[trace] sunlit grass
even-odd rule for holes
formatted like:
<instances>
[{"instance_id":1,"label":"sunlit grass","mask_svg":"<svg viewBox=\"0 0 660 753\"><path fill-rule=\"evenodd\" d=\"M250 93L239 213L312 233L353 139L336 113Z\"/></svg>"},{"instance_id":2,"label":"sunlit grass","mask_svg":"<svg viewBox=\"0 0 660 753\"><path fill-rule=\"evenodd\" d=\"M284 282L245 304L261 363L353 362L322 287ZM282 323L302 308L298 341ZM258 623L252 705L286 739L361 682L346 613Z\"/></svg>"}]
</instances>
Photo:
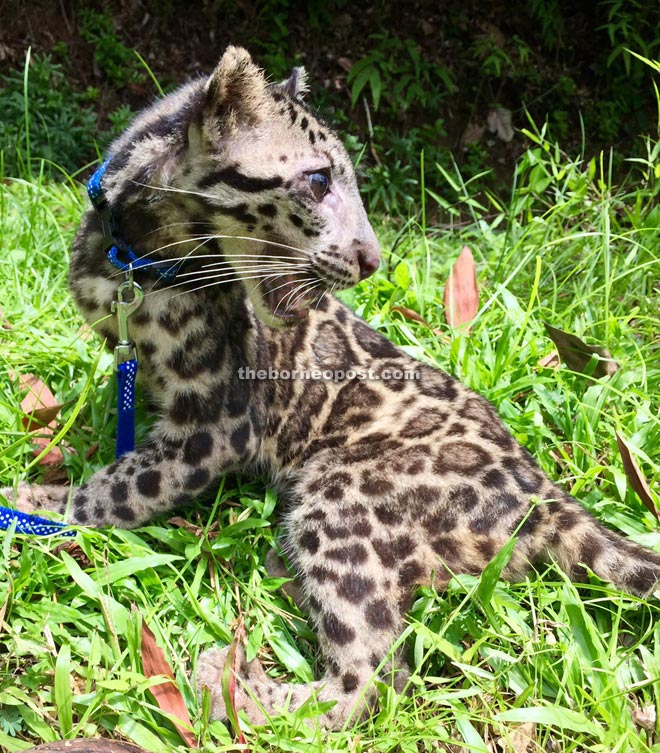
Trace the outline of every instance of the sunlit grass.
<instances>
[{"instance_id":1,"label":"sunlit grass","mask_svg":"<svg viewBox=\"0 0 660 753\"><path fill-rule=\"evenodd\" d=\"M443 219L455 217L456 229L433 227L434 200L427 198L428 218L395 231L389 225L378 228L386 254L383 270L346 297L362 316L415 356L446 369L493 401L516 437L534 453L542 467L607 524L660 551L658 524L628 487L616 447L615 430L627 438L653 490L660 479L659 219L656 184L640 170L623 189L610 187L605 166L573 164L544 143L521 159L517 186L505 204L484 198L479 207L457 175L452 175L465 224L445 205ZM0 747L13 751L69 736L120 736L159 753L183 746L175 729L158 710L141 670L140 625L144 616L168 657L203 747L210 751L235 750L232 731L204 717L191 678L200 650L229 641L239 620L246 626L250 654L259 654L273 676L307 679L322 672L314 634L304 618L267 577L262 562L276 535L276 495L256 480L229 480L220 487L215 503L185 511L197 532L159 521L136 531L82 530L76 540L81 550L58 551L60 540L1 535L0 606L7 605L0 634ZM443 595L428 587L417 594L404 638L414 670L406 696L382 685L380 713L357 727L328 735L304 724L300 713L283 716L267 728L245 731L251 751L352 751L523 750L515 734L531 734L530 751L659 751L660 612L657 606L597 583L576 588L553 568L516 585L471 578L459 578ZM65 288L69 246L84 203L79 186L32 179L0 184L0 308L0 486L16 483L33 461L32 444L22 427L17 374L32 372L49 385L62 407L60 425L76 416L62 444L68 476L75 484L114 458L112 360L98 339L88 336ZM597 379L538 364L554 348L543 327L544 321L608 348L621 367L613 377ZM476 259L482 306L470 331L454 332L445 324L442 304L444 281L463 244L469 245ZM391 310L396 304L418 311L431 326L409 321ZM90 378L94 387L80 406L79 399ZM40 469L33 467L26 476L37 481Z\"/></svg>"}]
</instances>

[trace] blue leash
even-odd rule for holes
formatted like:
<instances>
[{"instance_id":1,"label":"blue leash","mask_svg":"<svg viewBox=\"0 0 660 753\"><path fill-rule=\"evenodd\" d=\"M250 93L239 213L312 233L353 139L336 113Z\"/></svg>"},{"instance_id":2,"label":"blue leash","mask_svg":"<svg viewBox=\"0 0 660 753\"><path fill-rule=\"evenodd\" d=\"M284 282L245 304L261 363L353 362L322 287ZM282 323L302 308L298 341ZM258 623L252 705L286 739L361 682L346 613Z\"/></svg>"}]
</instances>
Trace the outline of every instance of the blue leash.
<instances>
[{"instance_id":1,"label":"blue leash","mask_svg":"<svg viewBox=\"0 0 660 753\"><path fill-rule=\"evenodd\" d=\"M128 336L128 317L141 305L143 293L139 285L133 281L133 270L150 270L160 279L168 282L174 279L178 271L178 266L168 261L155 261L138 255L118 234L117 223L103 191L102 182L110 160L106 159L89 180L87 186L88 196L101 219L104 236L111 242L105 253L111 264L125 273L125 279L118 287L117 300L112 302L112 312L116 315L119 334L118 344L115 348L115 363L118 388L116 454L117 459L134 449L135 397L135 385L138 368L137 355L134 344ZM0 505L0 530L7 530L14 524L16 533L44 536L58 534L66 536L75 536L75 530L65 530L67 525ZM124 300L127 292L130 300Z\"/></svg>"},{"instance_id":2,"label":"blue leash","mask_svg":"<svg viewBox=\"0 0 660 753\"><path fill-rule=\"evenodd\" d=\"M63 530L68 527L64 523L53 521L35 515L27 514L11 508L0 506L0 530L7 530L15 523L15 533L45 536L59 534L65 536L76 536L76 530Z\"/></svg>"}]
</instances>

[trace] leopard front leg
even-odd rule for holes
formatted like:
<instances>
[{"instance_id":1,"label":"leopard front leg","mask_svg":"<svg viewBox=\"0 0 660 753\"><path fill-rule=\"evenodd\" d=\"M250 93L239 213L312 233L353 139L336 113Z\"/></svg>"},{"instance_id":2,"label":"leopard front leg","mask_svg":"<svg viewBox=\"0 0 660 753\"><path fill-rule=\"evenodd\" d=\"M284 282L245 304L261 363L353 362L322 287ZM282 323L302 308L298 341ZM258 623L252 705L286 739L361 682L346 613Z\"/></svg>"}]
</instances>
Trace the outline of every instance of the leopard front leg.
<instances>
[{"instance_id":1,"label":"leopard front leg","mask_svg":"<svg viewBox=\"0 0 660 753\"><path fill-rule=\"evenodd\" d=\"M15 499L19 507L27 511L32 507L51 510L64 514L68 523L98 527L112 525L124 528L136 527L158 514L184 504L203 491L214 478L236 467L249 449L250 433L246 431L247 439L241 439L239 453L235 442L215 425L191 425L189 431L178 427L175 436L169 423L161 421L156 426L146 443L98 472L87 482L72 492L64 487L19 487L18 499L8 493L10 500ZM55 488L56 493L47 494L47 490Z\"/></svg>"},{"instance_id":2,"label":"leopard front leg","mask_svg":"<svg viewBox=\"0 0 660 753\"><path fill-rule=\"evenodd\" d=\"M388 661L388 655L403 626L402 594L409 589L402 586L401 574L396 567L385 569L374 545L372 533L377 523L369 511L356 500L344 502L351 508L350 513L342 508L328 509L327 501L321 498L311 498L293 510L288 519L287 549L291 555L304 592L306 605L318 636L326 667L325 676L319 681L308 684L279 683L266 676L258 662L246 663L239 646L232 669L237 680L235 700L237 710L243 710L252 724L262 724L269 717L285 709L296 709L313 695L319 701L335 701L334 708L318 717L318 724L336 730L347 723L356 722L374 706L376 691L372 680L379 675L386 682L392 681L392 661ZM207 686L211 693L213 717L224 719L227 715L222 694L222 678L230 650L210 651L201 655L196 677L200 688ZM394 660L394 685L399 691L405 683L407 670L397 655ZM379 531L378 536L387 537L387 532Z\"/></svg>"}]
</instances>

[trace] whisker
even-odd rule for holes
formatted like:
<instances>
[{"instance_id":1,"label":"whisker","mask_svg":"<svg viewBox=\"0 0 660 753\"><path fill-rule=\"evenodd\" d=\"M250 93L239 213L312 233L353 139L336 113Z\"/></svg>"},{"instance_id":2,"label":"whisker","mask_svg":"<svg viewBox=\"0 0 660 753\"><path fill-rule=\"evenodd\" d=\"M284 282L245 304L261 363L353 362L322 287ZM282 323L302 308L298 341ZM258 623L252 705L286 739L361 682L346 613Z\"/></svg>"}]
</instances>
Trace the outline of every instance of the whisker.
<instances>
[{"instance_id":1,"label":"whisker","mask_svg":"<svg viewBox=\"0 0 660 753\"><path fill-rule=\"evenodd\" d=\"M195 273L189 273L193 278L177 284L194 284L197 280L212 279L218 279L234 277L238 279L248 274L259 274L268 277L278 277L294 275L301 271L296 268L289 269L287 268L277 268L273 269L267 268L251 268L236 270L213 272L207 274L199 272ZM174 287L178 285L172 285L169 287Z\"/></svg>"},{"instance_id":2,"label":"whisker","mask_svg":"<svg viewBox=\"0 0 660 753\"><path fill-rule=\"evenodd\" d=\"M287 261L265 262L256 259L252 260L243 261L239 264L218 264L214 265L206 264L199 270L194 270L190 272L183 272L179 273L178 277L193 277L198 274L206 274L212 272L221 272L230 271L240 272L244 270L250 272L261 269L270 270L275 272L287 270L293 272L305 271L310 269L309 264L289 264Z\"/></svg>"},{"instance_id":3,"label":"whisker","mask_svg":"<svg viewBox=\"0 0 660 753\"><path fill-rule=\"evenodd\" d=\"M293 288L283 299L286 308L288 309L289 305L293 305L293 297L310 285L318 283L318 278L310 277L295 281L296 283Z\"/></svg>"},{"instance_id":4,"label":"whisker","mask_svg":"<svg viewBox=\"0 0 660 753\"><path fill-rule=\"evenodd\" d=\"M301 299L308 295L317 287L321 287L321 282L317 279L315 283L310 285L308 284L305 289L304 288L297 297L291 301L291 306L295 306Z\"/></svg>"},{"instance_id":5,"label":"whisker","mask_svg":"<svg viewBox=\"0 0 660 753\"><path fill-rule=\"evenodd\" d=\"M178 188L171 186L157 185L139 182L135 180L130 180L134 185L160 191L176 193L194 196L208 200L212 202L218 200L217 197L210 194ZM217 208L222 208L222 204L218 203Z\"/></svg>"},{"instance_id":6,"label":"whisker","mask_svg":"<svg viewBox=\"0 0 660 753\"><path fill-rule=\"evenodd\" d=\"M184 291L178 295L185 293L192 293L204 287L215 284L224 284L234 282L242 282L250 280L259 280L282 276L282 272L265 272L246 275L237 275L233 273L224 273L213 275L208 275L191 280L188 280L155 290L151 289L144 295L166 292L178 287L186 285L193 285L197 282L201 282L207 280L212 280L216 281L207 285Z\"/></svg>"},{"instance_id":7,"label":"whisker","mask_svg":"<svg viewBox=\"0 0 660 753\"><path fill-rule=\"evenodd\" d=\"M274 292L289 284L291 284L290 281L286 281L286 282L272 289L270 292ZM299 284L303 282L310 281L315 278L308 277L310 278L304 278L300 281L295 282ZM278 302L274 312L276 314L281 304L283 303L284 299L283 299ZM295 292L298 286L296 285L291 292ZM285 311L287 308L285 305Z\"/></svg>"},{"instance_id":8,"label":"whisker","mask_svg":"<svg viewBox=\"0 0 660 753\"><path fill-rule=\"evenodd\" d=\"M203 241L194 247L188 255L189 256L193 254L197 249L204 245L205 241ZM153 291L157 284L163 280L161 278L157 277L153 283L150 290ZM177 266L180 268L183 263L183 259Z\"/></svg>"},{"instance_id":9,"label":"whisker","mask_svg":"<svg viewBox=\"0 0 660 753\"><path fill-rule=\"evenodd\" d=\"M144 254L139 258L145 258L161 250L185 243L201 240L208 241L213 239L220 240L238 240L264 244L265 245L295 251L304 256L309 257L310 253L304 249L280 242L252 236L231 235L223 234L204 234L188 236L184 239L177 240L152 250ZM232 254L232 252L223 252L228 256L241 254Z\"/></svg>"},{"instance_id":10,"label":"whisker","mask_svg":"<svg viewBox=\"0 0 660 753\"><path fill-rule=\"evenodd\" d=\"M201 220L197 221L187 220L182 220L161 225L148 232L147 235L152 235L162 230L174 227L183 225L187 226L192 225L206 225L208 226L212 224L212 220Z\"/></svg>"},{"instance_id":11,"label":"whisker","mask_svg":"<svg viewBox=\"0 0 660 753\"><path fill-rule=\"evenodd\" d=\"M318 306L319 306L322 299L327 295L333 296L332 295L338 283L333 282L331 286L329 292L327 288L323 290L316 303L315 310L318 310Z\"/></svg>"},{"instance_id":12,"label":"whisker","mask_svg":"<svg viewBox=\"0 0 660 753\"><path fill-rule=\"evenodd\" d=\"M233 279L220 280L216 280L214 276L210 276L206 278L201 278L199 281L210 279L214 281L192 289L182 291L174 296L172 297L175 298L185 294L191 294L211 286L225 284L233 282L244 282L248 280L280 276L277 274L265 274L259 275L241 277L237 277ZM190 284L195 281L189 281L176 285L170 286L167 288L156 291L152 291L155 293L162 292L166 290L170 290L174 287Z\"/></svg>"},{"instance_id":13,"label":"whisker","mask_svg":"<svg viewBox=\"0 0 660 753\"><path fill-rule=\"evenodd\" d=\"M304 266L310 266L309 261L295 257L281 256L258 255L248 256L237 255L230 258L232 259L224 259L219 261L207 263L201 266L205 268L209 268L214 266L231 265L233 260L238 260L239 262L256 263L264 260L268 263L299 263Z\"/></svg>"}]
</instances>

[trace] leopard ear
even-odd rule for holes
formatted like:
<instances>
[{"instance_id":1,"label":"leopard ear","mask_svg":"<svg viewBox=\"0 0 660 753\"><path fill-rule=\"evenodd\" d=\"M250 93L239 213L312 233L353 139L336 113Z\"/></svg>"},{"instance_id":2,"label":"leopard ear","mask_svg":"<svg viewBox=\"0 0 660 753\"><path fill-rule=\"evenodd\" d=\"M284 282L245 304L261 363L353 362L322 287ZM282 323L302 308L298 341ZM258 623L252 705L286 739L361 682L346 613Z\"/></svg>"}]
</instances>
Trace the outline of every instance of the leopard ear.
<instances>
[{"instance_id":1,"label":"leopard ear","mask_svg":"<svg viewBox=\"0 0 660 753\"><path fill-rule=\"evenodd\" d=\"M289 78L284 80L277 84L273 85L273 89L286 93L291 99L302 101L309 88L307 82L307 73L304 67L296 67L292 69Z\"/></svg>"},{"instance_id":2,"label":"leopard ear","mask_svg":"<svg viewBox=\"0 0 660 753\"><path fill-rule=\"evenodd\" d=\"M211 121L223 131L227 126L231 127L239 123L253 123L259 120L265 106L270 100L267 93L267 82L263 71L254 64L249 53L243 48L230 46L226 50L216 68L210 77L206 86L205 121Z\"/></svg>"}]
</instances>

